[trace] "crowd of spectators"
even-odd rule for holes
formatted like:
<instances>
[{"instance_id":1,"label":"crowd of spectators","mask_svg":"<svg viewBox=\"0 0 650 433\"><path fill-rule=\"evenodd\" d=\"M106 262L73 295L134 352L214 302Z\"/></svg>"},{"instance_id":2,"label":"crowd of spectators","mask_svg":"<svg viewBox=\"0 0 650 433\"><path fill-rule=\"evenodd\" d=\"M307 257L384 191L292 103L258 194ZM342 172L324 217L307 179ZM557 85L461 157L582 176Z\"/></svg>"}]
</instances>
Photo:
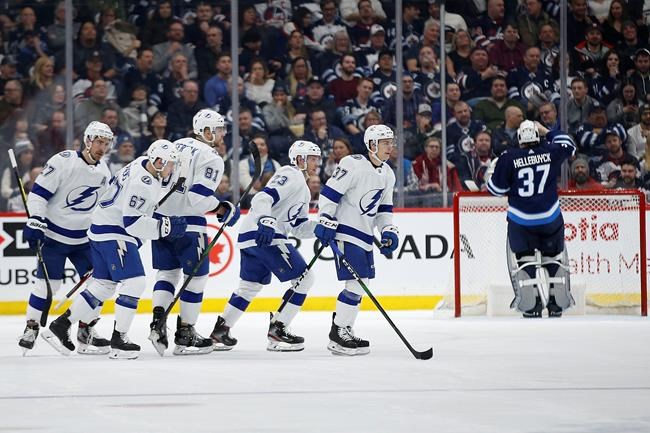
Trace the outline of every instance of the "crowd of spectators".
<instances>
[{"instance_id":1,"label":"crowd of spectators","mask_svg":"<svg viewBox=\"0 0 650 433\"><path fill-rule=\"evenodd\" d=\"M403 89L403 149L404 187L410 197L436 197L442 190L442 160L447 158L447 189L452 192L470 188L485 189L485 173L492 160L517 143L517 128L523 119L533 119L551 128L558 126L560 72L568 76L567 122L579 148L579 155L571 164L571 189L649 188L650 160L645 159L650 143L650 50L648 24L650 2L642 0L569 0L567 34L559 35L559 0L446 0L445 29L440 26L440 6L435 0L403 1L402 38L396 36L395 3L387 0L268 0L264 2L239 2L239 16L231 16L230 3L222 0L132 0L74 3L73 119L66 119L65 56L65 2L24 0L10 3L0 17L0 155L13 148L18 158L20 174L28 188L50 156L66 148L78 148L86 124L94 119L107 123L116 134L115 147L106 160L113 173L144 152L158 138L173 140L190 135L193 115L202 108L212 108L225 116L228 123L238 122L240 138L229 132L218 148L228 170L216 195L231 197L232 146L240 143L239 184L245 186L251 178L252 163L246 149L253 142L264 156L264 174L253 190L260 190L280 165L286 163L289 145L299 137L317 143L324 153L320 176L309 180L313 206L317 205L318 191L343 156L364 152L363 131L370 125L384 123L396 128L396 83L399 78ZM0 210L22 210L16 184L5 165L0 170ZM569 70L559 71L559 37L567 39ZM404 50L404 75L396 77L395 50L399 44ZM236 79L239 96L239 118L233 120L231 88ZM231 23L238 20L238 52L230 52ZM445 33L446 68L440 68L440 31ZM447 98L447 125L441 125L441 97ZM65 143L65 128L73 128L74 143ZM232 76L232 56L238 56L239 74ZM445 155L440 137L443 126L448 131ZM387 163L397 171L397 150ZM443 70L448 84L444 90L439 84ZM417 202L421 205L438 204L438 200Z\"/></svg>"}]
</instances>

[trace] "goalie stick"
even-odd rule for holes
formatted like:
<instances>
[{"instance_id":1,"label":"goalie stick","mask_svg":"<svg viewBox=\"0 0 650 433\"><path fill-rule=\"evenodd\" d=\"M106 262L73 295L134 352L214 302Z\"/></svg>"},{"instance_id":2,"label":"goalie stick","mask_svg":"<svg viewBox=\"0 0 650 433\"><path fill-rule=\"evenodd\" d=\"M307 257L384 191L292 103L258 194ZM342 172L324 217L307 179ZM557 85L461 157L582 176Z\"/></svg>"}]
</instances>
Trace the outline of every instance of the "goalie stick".
<instances>
[{"instance_id":1,"label":"goalie stick","mask_svg":"<svg viewBox=\"0 0 650 433\"><path fill-rule=\"evenodd\" d=\"M172 187L168 192L157 204L155 208L159 208L167 199L183 185L186 179L188 163L187 165L183 164L181 166L180 173L181 175ZM89 279L92 274L92 269L87 272L73 288L60 300L58 302L54 308L56 310L62 306L64 302L71 298L78 289Z\"/></svg>"},{"instance_id":2,"label":"goalie stick","mask_svg":"<svg viewBox=\"0 0 650 433\"><path fill-rule=\"evenodd\" d=\"M215 236L205 249L201 255L198 262L195 265L190 275L186 277L180 289L170 304L166 309L163 316L156 326L154 330L160 334L162 326L166 323L166 319L174 306L178 301L181 295L198 271L203 262L208 256L211 250L219 239L225 229L226 225L227 224L223 223ZM253 142L248 148L254 159L255 171L249 184L239 198L238 202L235 205L235 207L239 206L243 198L248 194L252 187L261 175L262 168L260 155L256 145Z\"/></svg>"},{"instance_id":3,"label":"goalie stick","mask_svg":"<svg viewBox=\"0 0 650 433\"><path fill-rule=\"evenodd\" d=\"M40 323L41 326L46 326L50 308L52 303L53 295L49 275L42 254L42 245L40 240L37 245L36 252L39 265L42 269L47 291L45 303L41 314ZM13 149L9 149L8 152L15 178L19 187L21 197L28 219L31 218L27 203L27 197L22 180L18 172L17 163Z\"/></svg>"},{"instance_id":4,"label":"goalie stick","mask_svg":"<svg viewBox=\"0 0 650 433\"><path fill-rule=\"evenodd\" d=\"M431 359L433 355L433 348L430 348L424 351L416 351L413 347L406 339L390 318L379 302L364 283L361 278L338 247L334 241L330 242L330 246L335 254L341 262L348 270L370 298L376 307L381 313L406 346L416 359L425 360Z\"/></svg>"}]
</instances>

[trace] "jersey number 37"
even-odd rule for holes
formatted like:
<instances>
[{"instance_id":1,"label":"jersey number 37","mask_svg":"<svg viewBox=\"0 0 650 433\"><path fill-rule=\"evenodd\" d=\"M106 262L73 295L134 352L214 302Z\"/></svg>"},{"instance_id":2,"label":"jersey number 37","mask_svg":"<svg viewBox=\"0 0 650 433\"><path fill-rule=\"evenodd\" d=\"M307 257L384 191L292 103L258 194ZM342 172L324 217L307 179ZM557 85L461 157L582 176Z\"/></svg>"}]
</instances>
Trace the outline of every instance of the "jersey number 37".
<instances>
[{"instance_id":1,"label":"jersey number 37","mask_svg":"<svg viewBox=\"0 0 650 433\"><path fill-rule=\"evenodd\" d=\"M518 178L521 182L521 186L518 190L518 195L521 197L532 197L535 193L543 195L546 182L549 174L550 168L550 164L544 164L533 167L526 167L518 171Z\"/></svg>"}]
</instances>

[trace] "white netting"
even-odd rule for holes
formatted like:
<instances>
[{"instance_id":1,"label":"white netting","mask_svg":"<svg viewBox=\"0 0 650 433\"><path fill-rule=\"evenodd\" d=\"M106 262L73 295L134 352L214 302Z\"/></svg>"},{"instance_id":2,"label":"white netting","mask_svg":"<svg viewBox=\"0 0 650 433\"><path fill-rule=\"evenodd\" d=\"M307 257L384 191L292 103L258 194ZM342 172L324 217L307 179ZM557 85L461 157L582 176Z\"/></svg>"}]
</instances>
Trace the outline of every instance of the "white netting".
<instances>
[{"instance_id":1,"label":"white netting","mask_svg":"<svg viewBox=\"0 0 650 433\"><path fill-rule=\"evenodd\" d=\"M645 212L643 195L635 191L609 191L605 194L565 193L559 198L565 222L565 237L569 258L572 284L584 283L587 306L600 309L604 312L617 309L629 309L640 312L642 286L641 281L645 278L646 264L642 262L642 248L645 249L641 212ZM459 259L456 268L463 314L485 312L486 293L490 284L510 284L507 269L505 252L507 227L506 217L507 199L482 194L463 193L458 196L454 211L457 222L456 251ZM454 292L450 292L445 300L445 305L454 305Z\"/></svg>"}]
</instances>

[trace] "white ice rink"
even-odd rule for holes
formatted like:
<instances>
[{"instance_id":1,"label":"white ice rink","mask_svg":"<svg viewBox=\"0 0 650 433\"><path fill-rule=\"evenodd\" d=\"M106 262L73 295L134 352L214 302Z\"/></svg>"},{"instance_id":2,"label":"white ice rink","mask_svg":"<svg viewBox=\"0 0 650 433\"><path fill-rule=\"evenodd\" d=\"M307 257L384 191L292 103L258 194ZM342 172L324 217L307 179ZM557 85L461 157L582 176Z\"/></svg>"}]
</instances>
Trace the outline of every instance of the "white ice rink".
<instances>
[{"instance_id":1,"label":"white ice rink","mask_svg":"<svg viewBox=\"0 0 650 433\"><path fill-rule=\"evenodd\" d=\"M330 321L329 313L300 313L292 329L306 338L306 350L299 353L271 353L266 351L267 315L256 313L245 314L232 333L240 342L232 352L217 352L204 356L158 356L146 338L149 315L137 315L130 338L144 347L139 360L125 361L77 355L62 357L40 339L30 356L22 358L16 341L24 326L22 316L0 317L0 432L243 432L286 432L495 433L650 432L650 320L639 317L567 317L560 319L477 318L433 319L430 312L391 312L391 316L409 340L421 351L434 345L434 359L427 361L416 361L378 313L361 312L356 328L357 334L370 340L372 352L364 357L335 357L325 349ZM203 314L197 329L207 337L214 322L214 316ZM107 315L97 326L102 335L109 336L113 318Z\"/></svg>"}]
</instances>

